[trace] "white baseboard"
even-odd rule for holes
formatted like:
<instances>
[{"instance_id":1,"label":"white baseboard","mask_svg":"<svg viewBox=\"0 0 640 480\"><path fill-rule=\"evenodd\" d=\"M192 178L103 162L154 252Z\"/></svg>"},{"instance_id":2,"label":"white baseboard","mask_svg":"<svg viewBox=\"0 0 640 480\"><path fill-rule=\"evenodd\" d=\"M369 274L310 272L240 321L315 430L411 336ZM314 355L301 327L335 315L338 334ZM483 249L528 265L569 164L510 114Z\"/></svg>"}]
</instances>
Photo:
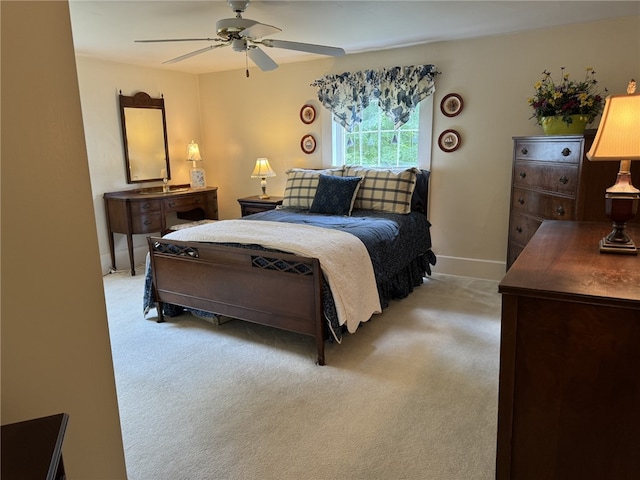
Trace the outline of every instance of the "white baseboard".
<instances>
[{"instance_id":1,"label":"white baseboard","mask_svg":"<svg viewBox=\"0 0 640 480\"><path fill-rule=\"evenodd\" d=\"M128 250L115 250L116 270L119 271L130 271L130 265L128 253ZM148 246L144 246L134 247L134 264L138 273L142 269L145 263L148 250ZM111 258L109 252L100 256L102 274L105 275L112 272Z\"/></svg>"},{"instance_id":2,"label":"white baseboard","mask_svg":"<svg viewBox=\"0 0 640 480\"><path fill-rule=\"evenodd\" d=\"M506 270L506 262L490 261L457 257L450 257L437 255L437 264L431 268L435 272L452 275L499 281L504 277Z\"/></svg>"}]
</instances>

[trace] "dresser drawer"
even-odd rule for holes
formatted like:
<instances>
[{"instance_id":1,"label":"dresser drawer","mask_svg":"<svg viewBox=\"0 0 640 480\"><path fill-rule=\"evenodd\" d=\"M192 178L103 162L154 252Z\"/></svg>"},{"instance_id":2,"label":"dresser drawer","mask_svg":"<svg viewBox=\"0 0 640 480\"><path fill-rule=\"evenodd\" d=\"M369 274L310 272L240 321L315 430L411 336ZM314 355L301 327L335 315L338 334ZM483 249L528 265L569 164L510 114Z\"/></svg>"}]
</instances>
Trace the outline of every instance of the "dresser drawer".
<instances>
[{"instance_id":1,"label":"dresser drawer","mask_svg":"<svg viewBox=\"0 0 640 480\"><path fill-rule=\"evenodd\" d=\"M516 188L514 188L512 197L511 212L518 213L527 214L545 219L562 220L573 220L575 213L575 201L570 198L562 197L549 194Z\"/></svg>"},{"instance_id":2,"label":"dresser drawer","mask_svg":"<svg viewBox=\"0 0 640 480\"><path fill-rule=\"evenodd\" d=\"M542 223L542 220L524 215L513 213L511 217L509 236L509 246L510 252L512 252L514 244L521 246L517 251L518 254L529 241Z\"/></svg>"},{"instance_id":3,"label":"dresser drawer","mask_svg":"<svg viewBox=\"0 0 640 480\"><path fill-rule=\"evenodd\" d=\"M159 213L161 210L161 202L158 200L146 200L142 201L131 201L131 213L134 218L138 216L152 213Z\"/></svg>"},{"instance_id":4,"label":"dresser drawer","mask_svg":"<svg viewBox=\"0 0 640 480\"><path fill-rule=\"evenodd\" d=\"M144 214L138 215L132 218L132 234L138 234L160 232L162 231L162 215L159 211L158 213L148 214Z\"/></svg>"},{"instance_id":5,"label":"dresser drawer","mask_svg":"<svg viewBox=\"0 0 640 480\"><path fill-rule=\"evenodd\" d=\"M516 141L514 148L514 158L517 160L525 159L532 160L557 162L578 164L581 160L582 154L582 139L570 140L565 139L538 141L524 139Z\"/></svg>"},{"instance_id":6,"label":"dresser drawer","mask_svg":"<svg viewBox=\"0 0 640 480\"><path fill-rule=\"evenodd\" d=\"M538 189L555 193L567 194L575 197L577 191L578 177L578 165L561 163L559 164L543 162L535 162L518 160L514 163L513 176L513 185L518 187Z\"/></svg>"},{"instance_id":7,"label":"dresser drawer","mask_svg":"<svg viewBox=\"0 0 640 480\"><path fill-rule=\"evenodd\" d=\"M185 211L197 208L201 208L204 209L206 201L204 195L184 195L186 196L175 197L162 200L163 204L163 210L166 212L181 211Z\"/></svg>"}]
</instances>

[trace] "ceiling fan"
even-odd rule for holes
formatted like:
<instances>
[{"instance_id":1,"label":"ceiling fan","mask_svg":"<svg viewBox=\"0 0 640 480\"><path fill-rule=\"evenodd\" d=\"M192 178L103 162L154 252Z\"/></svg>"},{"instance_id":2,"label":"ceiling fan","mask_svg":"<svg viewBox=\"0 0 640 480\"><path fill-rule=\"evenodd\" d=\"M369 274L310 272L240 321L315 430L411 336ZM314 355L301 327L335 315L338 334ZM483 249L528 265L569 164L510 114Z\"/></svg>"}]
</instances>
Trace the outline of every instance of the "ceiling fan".
<instances>
[{"instance_id":1,"label":"ceiling fan","mask_svg":"<svg viewBox=\"0 0 640 480\"><path fill-rule=\"evenodd\" d=\"M229 5L236 14L235 18L222 19L216 22L216 33L219 38L194 38L172 39L142 40L135 40L135 42L149 43L156 42L178 42L199 41L216 42L211 45L162 62L166 64L175 63L220 47L231 46L234 51L243 52L263 71L269 71L278 67L277 63L258 46L280 48L331 56L340 56L346 54L343 48L273 39L263 39L263 37L283 31L281 29L249 19L242 18L242 14L250 4L249 0L242 0L238 1L228 0Z\"/></svg>"}]
</instances>

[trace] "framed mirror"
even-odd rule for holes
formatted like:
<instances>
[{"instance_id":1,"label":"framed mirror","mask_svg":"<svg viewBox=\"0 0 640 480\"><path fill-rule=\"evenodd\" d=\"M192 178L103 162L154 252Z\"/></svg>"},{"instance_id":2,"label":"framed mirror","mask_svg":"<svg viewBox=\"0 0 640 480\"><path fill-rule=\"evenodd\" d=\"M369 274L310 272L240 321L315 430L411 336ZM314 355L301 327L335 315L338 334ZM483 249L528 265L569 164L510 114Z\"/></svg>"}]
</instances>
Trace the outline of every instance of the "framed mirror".
<instances>
[{"instance_id":1,"label":"framed mirror","mask_svg":"<svg viewBox=\"0 0 640 480\"><path fill-rule=\"evenodd\" d=\"M125 96L120 92L119 99L124 152L126 167L127 183L135 183L161 180L165 177L170 180L170 167L166 129L166 122L164 102L164 98L151 98L146 92L139 92L132 96Z\"/></svg>"}]
</instances>

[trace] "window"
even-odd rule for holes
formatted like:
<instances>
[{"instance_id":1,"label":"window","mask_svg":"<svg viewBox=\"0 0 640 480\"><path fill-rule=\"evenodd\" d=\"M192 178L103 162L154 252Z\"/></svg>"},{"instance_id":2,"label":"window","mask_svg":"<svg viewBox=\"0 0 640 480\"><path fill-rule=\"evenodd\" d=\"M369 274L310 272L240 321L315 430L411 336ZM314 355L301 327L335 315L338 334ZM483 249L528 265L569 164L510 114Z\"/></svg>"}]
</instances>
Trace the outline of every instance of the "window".
<instances>
[{"instance_id":1,"label":"window","mask_svg":"<svg viewBox=\"0 0 640 480\"><path fill-rule=\"evenodd\" d=\"M412 113L408 122L401 126L398 130L394 130L393 122L378 106L377 102L372 102L362 113L362 122L355 125L350 133L335 121L331 121L332 152L331 165L360 165L369 167L402 168L418 166L423 167L428 167L430 163L429 156L431 145L431 121L432 99L428 98L418 104Z\"/></svg>"}]
</instances>

